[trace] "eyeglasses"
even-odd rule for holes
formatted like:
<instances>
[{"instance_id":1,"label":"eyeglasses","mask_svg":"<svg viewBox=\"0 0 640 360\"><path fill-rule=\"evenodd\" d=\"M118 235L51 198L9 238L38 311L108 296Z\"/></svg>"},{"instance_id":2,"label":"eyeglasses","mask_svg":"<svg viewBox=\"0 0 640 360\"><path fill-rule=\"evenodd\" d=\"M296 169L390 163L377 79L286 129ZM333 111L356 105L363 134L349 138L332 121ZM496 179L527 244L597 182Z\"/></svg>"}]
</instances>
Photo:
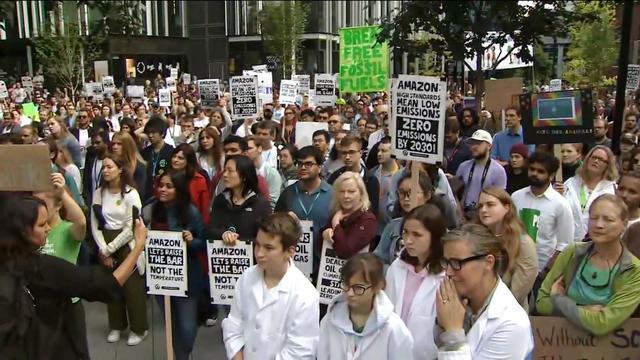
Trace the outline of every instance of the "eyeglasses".
<instances>
[{"instance_id":1,"label":"eyeglasses","mask_svg":"<svg viewBox=\"0 0 640 360\"><path fill-rule=\"evenodd\" d=\"M358 285L348 285L342 282L341 287L344 292L349 292L347 291L352 290L355 295L362 296L366 291L367 290L373 287L372 285L368 286Z\"/></svg>"},{"instance_id":2,"label":"eyeglasses","mask_svg":"<svg viewBox=\"0 0 640 360\"><path fill-rule=\"evenodd\" d=\"M440 264L444 270L445 269L450 266L452 270L456 271L460 271L465 264L469 262L481 259L487 256L487 254L479 254L475 255L462 259L449 259L443 258L440 260Z\"/></svg>"},{"instance_id":3,"label":"eyeglasses","mask_svg":"<svg viewBox=\"0 0 640 360\"><path fill-rule=\"evenodd\" d=\"M600 157L594 156L592 156L589 158L595 162L599 162L605 164L607 164L609 161Z\"/></svg>"},{"instance_id":4,"label":"eyeglasses","mask_svg":"<svg viewBox=\"0 0 640 360\"><path fill-rule=\"evenodd\" d=\"M590 253L587 258L582 264L579 273L579 275L582 281L591 287L599 289L603 289L608 287L611 282L613 275L614 271L610 266L607 260L607 264L609 268L608 271L607 282L604 284L596 284L592 281L597 279L597 273L589 274L585 277L583 273L585 268L586 264L593 255L593 253ZM586 280L590 278L592 280Z\"/></svg>"},{"instance_id":5,"label":"eyeglasses","mask_svg":"<svg viewBox=\"0 0 640 360\"><path fill-rule=\"evenodd\" d=\"M360 152L356 150L348 150L346 151L341 151L341 154L345 156L349 155L350 156L354 156Z\"/></svg>"},{"instance_id":6,"label":"eyeglasses","mask_svg":"<svg viewBox=\"0 0 640 360\"><path fill-rule=\"evenodd\" d=\"M397 192L399 198L402 199L407 198L411 198L412 192L411 190L407 191L403 191L399 190ZM424 194L424 192L423 191L419 191L415 193L418 194Z\"/></svg>"},{"instance_id":7,"label":"eyeglasses","mask_svg":"<svg viewBox=\"0 0 640 360\"><path fill-rule=\"evenodd\" d=\"M314 162L297 162L296 165L302 168L310 168L318 164Z\"/></svg>"}]
</instances>

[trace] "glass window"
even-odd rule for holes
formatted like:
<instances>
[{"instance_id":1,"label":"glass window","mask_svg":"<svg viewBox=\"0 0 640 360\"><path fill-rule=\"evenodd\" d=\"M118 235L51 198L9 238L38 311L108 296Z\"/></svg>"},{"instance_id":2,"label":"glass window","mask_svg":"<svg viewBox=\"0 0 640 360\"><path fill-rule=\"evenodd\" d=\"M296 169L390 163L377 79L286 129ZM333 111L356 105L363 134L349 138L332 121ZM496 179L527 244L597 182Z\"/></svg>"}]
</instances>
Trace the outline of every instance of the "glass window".
<instances>
[{"instance_id":1,"label":"glass window","mask_svg":"<svg viewBox=\"0 0 640 360\"><path fill-rule=\"evenodd\" d=\"M176 36L180 37L184 36L183 32L182 23L182 7L180 1L172 0L168 0L168 8L169 16L168 14L169 22L169 36Z\"/></svg>"},{"instance_id":2,"label":"glass window","mask_svg":"<svg viewBox=\"0 0 640 360\"><path fill-rule=\"evenodd\" d=\"M258 34L258 5L257 1L253 0L254 1L246 1L247 11L247 31L246 35L254 35Z\"/></svg>"}]
</instances>

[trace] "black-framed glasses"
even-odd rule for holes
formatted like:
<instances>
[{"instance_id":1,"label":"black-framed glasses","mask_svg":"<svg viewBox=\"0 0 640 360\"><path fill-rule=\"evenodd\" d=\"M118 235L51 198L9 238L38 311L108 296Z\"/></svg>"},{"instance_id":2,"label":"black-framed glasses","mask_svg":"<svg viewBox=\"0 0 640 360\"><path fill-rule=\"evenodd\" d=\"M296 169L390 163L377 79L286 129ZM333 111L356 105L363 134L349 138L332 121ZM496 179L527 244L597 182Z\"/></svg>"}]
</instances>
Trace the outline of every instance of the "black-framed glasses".
<instances>
[{"instance_id":1,"label":"black-framed glasses","mask_svg":"<svg viewBox=\"0 0 640 360\"><path fill-rule=\"evenodd\" d=\"M451 259L441 258L440 263L442 268L445 269L449 266L452 270L456 271L460 271L465 264L469 262L481 259L487 256L489 254L479 254L475 255L462 259Z\"/></svg>"},{"instance_id":2,"label":"black-framed glasses","mask_svg":"<svg viewBox=\"0 0 640 360\"><path fill-rule=\"evenodd\" d=\"M367 290L373 287L373 285L368 286L358 285L350 285L343 283L342 282L341 287L344 292L348 292L349 290L353 291L355 295L362 296L366 291Z\"/></svg>"},{"instance_id":3,"label":"black-framed glasses","mask_svg":"<svg viewBox=\"0 0 640 360\"><path fill-rule=\"evenodd\" d=\"M412 194L413 194L412 190L407 191L403 191L399 190L397 192L398 198L402 199L407 198L411 198ZM422 191L417 191L416 194L424 194L424 192Z\"/></svg>"},{"instance_id":4,"label":"black-framed glasses","mask_svg":"<svg viewBox=\"0 0 640 360\"><path fill-rule=\"evenodd\" d=\"M607 282L604 284L593 283L598 277L596 272L594 272L590 275L585 276L584 271L586 265L589 260L593 255L591 252L582 264L580 268L579 275L582 281L588 285L593 288L600 289L605 289L610 285L614 272L608 261L607 262L608 267L609 267L608 271L609 273L607 277Z\"/></svg>"},{"instance_id":5,"label":"black-framed glasses","mask_svg":"<svg viewBox=\"0 0 640 360\"><path fill-rule=\"evenodd\" d=\"M310 168L316 165L318 163L309 161L310 162L296 162L297 166L298 166L302 168Z\"/></svg>"}]
</instances>

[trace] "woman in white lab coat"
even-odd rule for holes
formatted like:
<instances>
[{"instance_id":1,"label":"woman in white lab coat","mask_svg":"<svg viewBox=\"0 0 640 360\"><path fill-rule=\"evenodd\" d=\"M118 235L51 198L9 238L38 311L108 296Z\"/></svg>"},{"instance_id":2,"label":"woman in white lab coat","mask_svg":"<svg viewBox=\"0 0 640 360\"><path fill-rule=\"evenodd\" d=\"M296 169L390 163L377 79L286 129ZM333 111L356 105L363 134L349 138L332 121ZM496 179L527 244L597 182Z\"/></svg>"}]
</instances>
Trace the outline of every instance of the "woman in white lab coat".
<instances>
[{"instance_id":1,"label":"woman in white lab coat","mask_svg":"<svg viewBox=\"0 0 640 360\"><path fill-rule=\"evenodd\" d=\"M443 237L443 254L442 265L446 272L447 278L441 284L436 297L437 320L440 330L438 359L472 360L491 359L499 359L522 360L528 357L534 346L530 321L525 311L511 293L509 289L501 280L499 274L504 271L508 263L508 254L501 242L485 226L474 224L465 224L458 230L451 231Z\"/></svg>"},{"instance_id":2,"label":"woman in white lab coat","mask_svg":"<svg viewBox=\"0 0 640 360\"><path fill-rule=\"evenodd\" d=\"M433 332L436 316L435 300L437 290L444 276L441 265L442 253L442 236L446 233L447 229L440 211L434 204L426 204L412 210L405 218L402 227L402 240L405 246L399 257L392 263L387 272L386 278L387 286L385 290L395 307L395 312L399 315L410 331L414 340L414 359L428 360L437 358L437 349L434 339Z\"/></svg>"},{"instance_id":3,"label":"woman in white lab coat","mask_svg":"<svg viewBox=\"0 0 640 360\"><path fill-rule=\"evenodd\" d=\"M383 360L392 359L413 360L413 340L411 334L398 315L394 312L393 305L383 290L385 283L383 271L383 265L379 258L370 253L360 253L350 258L344 265L341 272L341 279L344 292L333 300L326 315L320 325L320 343L318 349L318 360Z\"/></svg>"}]
</instances>

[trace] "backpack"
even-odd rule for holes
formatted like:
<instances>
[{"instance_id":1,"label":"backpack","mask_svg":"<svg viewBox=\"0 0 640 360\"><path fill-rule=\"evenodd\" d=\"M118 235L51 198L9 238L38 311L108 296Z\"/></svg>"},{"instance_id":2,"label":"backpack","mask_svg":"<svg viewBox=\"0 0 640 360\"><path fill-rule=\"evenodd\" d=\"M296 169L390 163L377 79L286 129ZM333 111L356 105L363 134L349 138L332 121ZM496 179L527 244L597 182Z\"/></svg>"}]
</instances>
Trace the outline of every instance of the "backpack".
<instances>
[{"instance_id":1,"label":"backpack","mask_svg":"<svg viewBox=\"0 0 640 360\"><path fill-rule=\"evenodd\" d=\"M23 359L32 358L33 352L29 350L30 345L37 337L37 319L35 301L29 290L26 280L22 274L15 271L4 269L0 269L0 359Z\"/></svg>"}]
</instances>

